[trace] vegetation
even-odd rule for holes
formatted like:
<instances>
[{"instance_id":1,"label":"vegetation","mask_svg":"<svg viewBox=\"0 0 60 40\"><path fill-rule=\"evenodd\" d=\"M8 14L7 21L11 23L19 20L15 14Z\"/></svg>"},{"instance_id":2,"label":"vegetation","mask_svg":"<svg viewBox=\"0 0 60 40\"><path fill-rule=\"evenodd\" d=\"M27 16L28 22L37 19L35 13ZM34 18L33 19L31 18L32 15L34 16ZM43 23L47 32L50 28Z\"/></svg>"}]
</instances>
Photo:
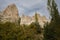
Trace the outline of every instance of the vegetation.
<instances>
[{"instance_id":1,"label":"vegetation","mask_svg":"<svg viewBox=\"0 0 60 40\"><path fill-rule=\"evenodd\" d=\"M37 21L32 23L29 25L24 25L26 24L20 25L20 21L19 20L21 20L20 17L18 21L18 26L17 23L9 23L11 22L1 23L0 21L0 40L40 40L41 35L40 37L41 34L41 31L39 23ZM36 17L37 19L37 16Z\"/></svg>"},{"instance_id":2,"label":"vegetation","mask_svg":"<svg viewBox=\"0 0 60 40\"><path fill-rule=\"evenodd\" d=\"M21 19L20 17L17 23L11 23L11 22L2 23L1 20L0 20L0 40L60 40L60 15L59 15L59 11L58 11L57 4L55 3L55 0L48 0L48 10L49 10L51 17L51 20L50 23L47 22L46 24L44 25L44 30L43 31L44 31L44 39L43 38L41 35L43 35L42 33L43 33L40 25L39 25L39 22L38 22L38 16L37 16L37 13L35 13L35 22L32 22L30 25L25 25L24 23L23 25L20 25ZM1 16L0 16L1 17ZM1 19L1 18L0 19ZM17 25L18 24L18 25Z\"/></svg>"},{"instance_id":3,"label":"vegetation","mask_svg":"<svg viewBox=\"0 0 60 40\"><path fill-rule=\"evenodd\" d=\"M55 0L48 0L48 9L50 13L51 17L51 19L50 23L46 23L44 30L44 40L60 40L60 23L59 19L60 21L60 16L58 11L57 4L56 5Z\"/></svg>"}]
</instances>

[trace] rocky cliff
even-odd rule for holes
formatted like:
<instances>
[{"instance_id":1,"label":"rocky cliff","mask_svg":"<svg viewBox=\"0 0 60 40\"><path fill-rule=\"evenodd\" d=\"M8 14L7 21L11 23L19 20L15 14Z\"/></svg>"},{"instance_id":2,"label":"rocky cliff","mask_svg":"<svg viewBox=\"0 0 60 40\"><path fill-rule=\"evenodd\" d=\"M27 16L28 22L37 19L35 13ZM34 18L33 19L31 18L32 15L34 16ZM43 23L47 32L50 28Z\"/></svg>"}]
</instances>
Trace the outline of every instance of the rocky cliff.
<instances>
[{"instance_id":1,"label":"rocky cliff","mask_svg":"<svg viewBox=\"0 0 60 40\"><path fill-rule=\"evenodd\" d=\"M1 13L0 14L1 17L0 18L1 21L5 22L9 21L10 22L18 22L19 18L18 10L15 4L10 4L10 6L9 4L7 8L6 6L6 9ZM21 18L21 24L28 24L28 25L32 23L33 22L35 22L35 15L31 17L29 16L22 15ZM43 29L43 25L47 22L49 21L45 16L41 16L38 12L37 15L39 24L42 26Z\"/></svg>"},{"instance_id":2,"label":"rocky cliff","mask_svg":"<svg viewBox=\"0 0 60 40\"><path fill-rule=\"evenodd\" d=\"M28 25L32 23L33 22L35 22L35 15L31 17L29 16L22 15L21 18L21 24L28 24ZM41 16L38 12L37 15L38 21L42 28L43 28L43 27L46 22L50 22L49 21L45 16Z\"/></svg>"},{"instance_id":3,"label":"rocky cliff","mask_svg":"<svg viewBox=\"0 0 60 40\"><path fill-rule=\"evenodd\" d=\"M9 5L7 6L9 7L5 7L7 8L3 11L2 15L3 13L3 16L2 21L6 22L7 21L13 22L17 22L18 18L19 18L18 11L18 10L15 4L11 4Z\"/></svg>"}]
</instances>

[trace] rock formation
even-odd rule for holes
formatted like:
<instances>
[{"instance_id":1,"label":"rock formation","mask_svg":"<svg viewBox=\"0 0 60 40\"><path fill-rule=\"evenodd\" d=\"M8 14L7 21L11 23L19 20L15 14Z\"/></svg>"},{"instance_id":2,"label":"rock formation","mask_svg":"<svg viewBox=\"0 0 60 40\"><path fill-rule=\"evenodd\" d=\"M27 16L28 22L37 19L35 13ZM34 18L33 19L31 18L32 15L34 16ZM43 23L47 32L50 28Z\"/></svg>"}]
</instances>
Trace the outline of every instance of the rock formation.
<instances>
[{"instance_id":1,"label":"rock formation","mask_svg":"<svg viewBox=\"0 0 60 40\"><path fill-rule=\"evenodd\" d=\"M28 24L28 25L32 23L33 22L35 22L35 16L29 17L31 16L27 16L23 15L21 17L21 24ZM50 22L49 21L45 16L41 16L41 15L37 13L38 21L42 28L43 28L43 27L46 22Z\"/></svg>"},{"instance_id":2,"label":"rock formation","mask_svg":"<svg viewBox=\"0 0 60 40\"><path fill-rule=\"evenodd\" d=\"M3 12L3 16L2 21L6 22L7 21L13 22L17 22L17 21L19 17L18 12L18 10L15 4L10 4L12 5L8 5L8 6Z\"/></svg>"},{"instance_id":3,"label":"rock formation","mask_svg":"<svg viewBox=\"0 0 60 40\"><path fill-rule=\"evenodd\" d=\"M8 5L8 7L1 13L0 14L1 17L0 20L4 22L10 21L8 22L18 22L19 18L18 10L15 4L10 4L12 5ZM22 15L21 18L21 23L19 24L27 24L28 25L32 23L33 22L35 22L35 16L31 16L33 17ZM37 14L39 24L42 26L43 29L43 25L50 20L48 20L48 18L47 20L45 16L41 16L38 12Z\"/></svg>"}]
</instances>

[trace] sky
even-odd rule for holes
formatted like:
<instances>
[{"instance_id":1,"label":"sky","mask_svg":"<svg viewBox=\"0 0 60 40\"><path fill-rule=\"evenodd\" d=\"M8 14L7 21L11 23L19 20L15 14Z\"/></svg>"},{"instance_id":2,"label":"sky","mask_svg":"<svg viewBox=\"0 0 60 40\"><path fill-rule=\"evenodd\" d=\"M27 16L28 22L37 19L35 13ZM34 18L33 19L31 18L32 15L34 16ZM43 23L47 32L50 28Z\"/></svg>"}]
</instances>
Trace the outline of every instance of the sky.
<instances>
[{"instance_id":1,"label":"sky","mask_svg":"<svg viewBox=\"0 0 60 40\"><path fill-rule=\"evenodd\" d=\"M18 9L20 17L22 14L31 16L35 14L35 12L37 12L41 14L39 15L43 15L47 17L48 19L49 17L49 13L47 9L47 0L0 0L0 11L2 11L10 4L16 4L16 5ZM59 11L60 9L60 0L56 0L56 2L58 5Z\"/></svg>"}]
</instances>

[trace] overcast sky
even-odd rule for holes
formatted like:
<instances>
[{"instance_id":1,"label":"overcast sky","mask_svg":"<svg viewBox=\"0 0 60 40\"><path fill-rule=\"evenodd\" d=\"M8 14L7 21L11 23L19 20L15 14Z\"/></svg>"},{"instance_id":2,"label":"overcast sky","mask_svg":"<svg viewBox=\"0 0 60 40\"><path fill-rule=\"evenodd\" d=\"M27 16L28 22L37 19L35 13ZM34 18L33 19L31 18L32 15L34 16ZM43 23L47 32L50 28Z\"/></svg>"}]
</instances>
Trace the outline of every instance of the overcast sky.
<instances>
[{"instance_id":1,"label":"overcast sky","mask_svg":"<svg viewBox=\"0 0 60 40\"><path fill-rule=\"evenodd\" d=\"M31 15L29 16L34 15L35 12L39 12L41 16L42 15L43 15L47 17L49 16L49 14L47 10L47 0L0 0L0 11L1 11L6 8L9 4L14 4L12 3L16 4L17 7L19 12L19 15L25 14L26 15ZM56 0L56 1L58 5L59 11L60 9L60 0Z\"/></svg>"}]
</instances>

